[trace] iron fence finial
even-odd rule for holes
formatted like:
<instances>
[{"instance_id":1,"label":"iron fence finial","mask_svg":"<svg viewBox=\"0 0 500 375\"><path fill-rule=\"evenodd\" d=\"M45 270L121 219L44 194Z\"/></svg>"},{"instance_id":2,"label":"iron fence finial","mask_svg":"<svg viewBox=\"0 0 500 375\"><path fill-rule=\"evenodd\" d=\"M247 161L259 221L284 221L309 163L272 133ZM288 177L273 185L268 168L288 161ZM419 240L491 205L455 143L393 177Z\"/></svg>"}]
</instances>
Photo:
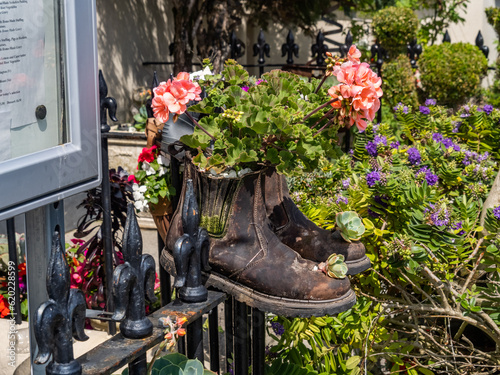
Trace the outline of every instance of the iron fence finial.
<instances>
[{"instance_id":1,"label":"iron fence finial","mask_svg":"<svg viewBox=\"0 0 500 375\"><path fill-rule=\"evenodd\" d=\"M72 338L82 341L89 339L84 332L86 303L82 290L70 288L70 273L59 235L56 231L53 237L51 255L47 275L47 291L50 299L43 303L36 311L34 322L34 331L39 350L34 362L38 364L46 363L52 354L52 360L46 368L46 374L61 374L72 375L81 374L81 366L74 358Z\"/></svg>"},{"instance_id":2,"label":"iron fence finial","mask_svg":"<svg viewBox=\"0 0 500 375\"><path fill-rule=\"evenodd\" d=\"M113 294L116 308L113 317L114 320L121 321L120 326L120 330L124 337L136 339L147 337L152 333L153 327L151 322L145 315L145 297L151 302L155 302L156 298L154 294L155 270L155 262L152 256L148 254L142 254L142 238L135 213L133 204L129 203L127 210L127 219L124 230L123 243L123 257L125 262L117 267L113 274Z\"/></svg>"}]
</instances>

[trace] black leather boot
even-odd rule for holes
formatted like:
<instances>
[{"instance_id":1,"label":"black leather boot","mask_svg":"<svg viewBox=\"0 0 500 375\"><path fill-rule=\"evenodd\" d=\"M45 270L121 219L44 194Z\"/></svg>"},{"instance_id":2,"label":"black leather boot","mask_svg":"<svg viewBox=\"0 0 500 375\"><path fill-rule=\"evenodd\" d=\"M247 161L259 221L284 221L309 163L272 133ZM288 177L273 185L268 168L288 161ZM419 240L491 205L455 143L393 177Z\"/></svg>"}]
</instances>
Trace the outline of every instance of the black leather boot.
<instances>
[{"instance_id":1,"label":"black leather boot","mask_svg":"<svg viewBox=\"0 0 500 375\"><path fill-rule=\"evenodd\" d=\"M198 196L201 215L201 226L207 229L210 238L209 253L209 263L212 270L207 276L207 283L232 295L237 299L261 310L288 316L319 316L341 312L352 307L356 299L349 282L348 278L340 279L330 278L320 271L317 263L303 258L287 246L272 232L264 204L262 188L265 177L264 171L250 173L240 178L219 178L197 172L193 166L188 164L185 168L183 189L178 208L174 214L166 239L166 246L161 255L161 264L168 272L176 274L172 254L175 242L183 233L181 215L187 179L192 179Z\"/></svg>"},{"instance_id":2,"label":"black leather boot","mask_svg":"<svg viewBox=\"0 0 500 375\"><path fill-rule=\"evenodd\" d=\"M342 239L338 231L331 232L319 227L307 218L298 208L291 199L285 178L277 173L274 169L270 168L266 170L264 191L265 195L265 204L268 216L272 226L272 230L283 243L294 250L304 258L317 262L325 262L331 254L335 253L343 255L348 268L348 274L353 275L363 272L371 266L370 260L366 257L364 245L360 242L349 243Z\"/></svg>"}]
</instances>

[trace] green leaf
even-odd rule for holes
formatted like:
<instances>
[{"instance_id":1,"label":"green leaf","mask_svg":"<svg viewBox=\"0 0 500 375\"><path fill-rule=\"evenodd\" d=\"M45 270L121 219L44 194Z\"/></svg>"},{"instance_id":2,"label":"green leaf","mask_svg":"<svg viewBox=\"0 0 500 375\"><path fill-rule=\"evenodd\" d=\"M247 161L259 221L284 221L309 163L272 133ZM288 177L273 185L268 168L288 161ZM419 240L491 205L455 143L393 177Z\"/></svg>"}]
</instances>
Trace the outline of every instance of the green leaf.
<instances>
[{"instance_id":1,"label":"green leaf","mask_svg":"<svg viewBox=\"0 0 500 375\"><path fill-rule=\"evenodd\" d=\"M359 356L352 356L354 357L350 357L346 362L346 368L349 369L353 369L360 363L361 359L361 357Z\"/></svg>"}]
</instances>

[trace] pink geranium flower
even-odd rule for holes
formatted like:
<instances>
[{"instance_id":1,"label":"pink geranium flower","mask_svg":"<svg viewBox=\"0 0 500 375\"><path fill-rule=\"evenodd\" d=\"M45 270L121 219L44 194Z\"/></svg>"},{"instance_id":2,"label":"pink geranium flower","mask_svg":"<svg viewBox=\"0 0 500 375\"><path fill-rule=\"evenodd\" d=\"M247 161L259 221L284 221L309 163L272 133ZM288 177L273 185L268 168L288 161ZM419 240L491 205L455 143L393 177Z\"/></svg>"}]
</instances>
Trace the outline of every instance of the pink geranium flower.
<instances>
[{"instance_id":1,"label":"pink geranium flower","mask_svg":"<svg viewBox=\"0 0 500 375\"><path fill-rule=\"evenodd\" d=\"M157 87L153 89L154 95L152 102L152 107L155 118L162 122L167 122L171 113L179 115L186 111L188 102L194 100L200 101L201 87L195 82L189 79L189 74L185 72L181 72L174 79L163 82Z\"/></svg>"},{"instance_id":2,"label":"pink geranium flower","mask_svg":"<svg viewBox=\"0 0 500 375\"><path fill-rule=\"evenodd\" d=\"M348 53L348 61L334 67L333 72L340 84L330 88L328 92L333 99L341 99L331 104L332 108L340 108L337 116L340 124L356 125L361 132L367 127L366 121L373 121L376 112L380 107L380 98L382 95L381 82L381 78L376 75L367 63L360 63L361 52L354 46L351 46Z\"/></svg>"}]
</instances>

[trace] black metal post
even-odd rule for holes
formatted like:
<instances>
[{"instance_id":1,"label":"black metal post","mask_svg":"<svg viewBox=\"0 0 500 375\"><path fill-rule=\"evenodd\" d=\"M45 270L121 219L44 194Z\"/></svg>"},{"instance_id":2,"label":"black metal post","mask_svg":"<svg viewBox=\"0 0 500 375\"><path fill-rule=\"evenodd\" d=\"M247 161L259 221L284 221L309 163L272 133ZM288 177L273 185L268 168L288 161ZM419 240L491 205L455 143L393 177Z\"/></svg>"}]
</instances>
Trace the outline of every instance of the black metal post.
<instances>
[{"instance_id":1,"label":"black metal post","mask_svg":"<svg viewBox=\"0 0 500 375\"><path fill-rule=\"evenodd\" d=\"M101 235L103 236L105 267L105 284L106 308L108 312L114 312L114 305L112 291L113 284L112 280L113 268L113 244L111 222L111 203L109 173L108 146L108 138L102 135L101 140L102 166L102 181L101 188L102 190L103 220ZM101 70L100 69L99 75L100 111L101 109L101 134L108 133L110 128L107 122L107 111L114 122L118 120L115 118L116 109L116 102L114 98L107 97L108 89ZM108 333L112 335L116 334L116 324L112 321L108 321Z\"/></svg>"},{"instance_id":2,"label":"black metal post","mask_svg":"<svg viewBox=\"0 0 500 375\"><path fill-rule=\"evenodd\" d=\"M489 47L484 45L484 40L481 31L479 31L476 37L475 42L476 46L482 51L486 58L488 58L489 52Z\"/></svg>"},{"instance_id":3,"label":"black metal post","mask_svg":"<svg viewBox=\"0 0 500 375\"><path fill-rule=\"evenodd\" d=\"M226 366L226 374L230 369L230 364L229 360L234 352L234 342L233 319L233 298L229 295L224 304L225 338L225 344Z\"/></svg>"},{"instance_id":4,"label":"black metal post","mask_svg":"<svg viewBox=\"0 0 500 375\"><path fill-rule=\"evenodd\" d=\"M47 289L49 300L41 304L35 313L34 326L35 337L39 350L34 362L42 365L52 358L46 369L46 375L76 375L81 374L82 370L80 363L74 359L72 338L82 341L89 339L84 333L86 303L82 290L70 288L70 272L61 242L60 233L54 232L51 254L47 272Z\"/></svg>"},{"instance_id":5,"label":"black metal post","mask_svg":"<svg viewBox=\"0 0 500 375\"><path fill-rule=\"evenodd\" d=\"M293 64L293 56L294 56L298 58L299 46L295 43L294 38L292 31L290 29L286 39L286 43L282 45L282 56L283 58L286 54L287 56L286 64Z\"/></svg>"},{"instance_id":6,"label":"black metal post","mask_svg":"<svg viewBox=\"0 0 500 375\"><path fill-rule=\"evenodd\" d=\"M232 31L230 37L230 46L231 54L230 52L231 59L235 59L235 60L243 56L245 51L245 45L241 40L237 38L235 31Z\"/></svg>"},{"instance_id":7,"label":"black metal post","mask_svg":"<svg viewBox=\"0 0 500 375\"><path fill-rule=\"evenodd\" d=\"M209 322L209 338L210 360L210 369L214 372L219 373L220 369L219 350L219 343L218 320L218 308L216 307L211 310L208 316Z\"/></svg>"},{"instance_id":8,"label":"black metal post","mask_svg":"<svg viewBox=\"0 0 500 375\"><path fill-rule=\"evenodd\" d=\"M180 168L180 164L179 160L172 156L170 161L171 177L171 181L172 185L175 189L175 194L172 198L172 207L174 213L177 208L181 191L181 187Z\"/></svg>"},{"instance_id":9,"label":"black metal post","mask_svg":"<svg viewBox=\"0 0 500 375\"><path fill-rule=\"evenodd\" d=\"M188 358L193 359L197 359L202 363L204 359L203 344L203 327L202 318L199 318L192 323L187 326L187 354Z\"/></svg>"},{"instance_id":10,"label":"black metal post","mask_svg":"<svg viewBox=\"0 0 500 375\"><path fill-rule=\"evenodd\" d=\"M324 35L320 30L316 38L316 43L311 47L312 55L317 57L316 58L317 65L324 65L326 54L324 53L328 52L328 47L325 43L324 45L325 39Z\"/></svg>"},{"instance_id":11,"label":"black metal post","mask_svg":"<svg viewBox=\"0 0 500 375\"><path fill-rule=\"evenodd\" d=\"M442 43L451 43L451 39L449 34L448 31L449 30L446 30L444 35L443 38Z\"/></svg>"},{"instance_id":12,"label":"black metal post","mask_svg":"<svg viewBox=\"0 0 500 375\"><path fill-rule=\"evenodd\" d=\"M164 306L171 302L171 283L170 276L163 267L160 267L159 270L160 289L161 301L161 305ZM157 231L158 251L158 259L160 259L162 250L164 249L165 245L162 238Z\"/></svg>"},{"instance_id":13,"label":"black metal post","mask_svg":"<svg viewBox=\"0 0 500 375\"><path fill-rule=\"evenodd\" d=\"M248 321L247 306L244 302L235 301L234 306L234 340L235 338L234 347L234 370L236 375L248 375L249 364L248 345L249 332L248 331Z\"/></svg>"},{"instance_id":14,"label":"black metal post","mask_svg":"<svg viewBox=\"0 0 500 375\"><path fill-rule=\"evenodd\" d=\"M116 308L112 318L117 321L120 321L120 330L123 336L127 338L137 339L149 336L153 331L153 326L151 322L145 315L145 301L146 297L150 302L155 302L156 298L154 294L155 270L155 260L150 254L142 254L142 238L135 214L135 209L133 204L129 203L127 209L127 219L124 230L122 251L125 262L117 267L113 274L113 295Z\"/></svg>"},{"instance_id":15,"label":"black metal post","mask_svg":"<svg viewBox=\"0 0 500 375\"><path fill-rule=\"evenodd\" d=\"M184 355L186 355L186 341L185 337L180 337L178 341L178 352Z\"/></svg>"},{"instance_id":16,"label":"black metal post","mask_svg":"<svg viewBox=\"0 0 500 375\"><path fill-rule=\"evenodd\" d=\"M254 56L259 56L258 60L259 68L259 77L263 75L264 71L264 67L265 61L264 56L270 57L270 48L269 44L266 43L263 31L262 32L262 28L259 33L258 39L257 43L253 45Z\"/></svg>"},{"instance_id":17,"label":"black metal post","mask_svg":"<svg viewBox=\"0 0 500 375\"><path fill-rule=\"evenodd\" d=\"M20 307L19 285L18 266L18 258L16 242L15 234L15 230L14 217L6 220L7 228L8 251L9 255L9 265L13 265L13 271L15 280L14 285L14 311L11 311L11 315L14 315L15 320L16 324L22 324L22 317Z\"/></svg>"},{"instance_id":18,"label":"black metal post","mask_svg":"<svg viewBox=\"0 0 500 375\"><path fill-rule=\"evenodd\" d=\"M386 52L384 48L382 47L377 43L373 45L372 44L371 51L372 59L374 59L377 68L377 72L378 76L382 78L381 69L382 66L384 62L384 58L386 58ZM378 123L382 123L382 100L380 100L380 107L377 114L377 119Z\"/></svg>"},{"instance_id":19,"label":"black metal post","mask_svg":"<svg viewBox=\"0 0 500 375\"><path fill-rule=\"evenodd\" d=\"M147 371L147 359L146 354L143 354L133 361L129 363L129 375L146 375Z\"/></svg>"},{"instance_id":20,"label":"black metal post","mask_svg":"<svg viewBox=\"0 0 500 375\"><path fill-rule=\"evenodd\" d=\"M252 311L252 375L264 375L265 369L265 313L255 308L253 308Z\"/></svg>"}]
</instances>

